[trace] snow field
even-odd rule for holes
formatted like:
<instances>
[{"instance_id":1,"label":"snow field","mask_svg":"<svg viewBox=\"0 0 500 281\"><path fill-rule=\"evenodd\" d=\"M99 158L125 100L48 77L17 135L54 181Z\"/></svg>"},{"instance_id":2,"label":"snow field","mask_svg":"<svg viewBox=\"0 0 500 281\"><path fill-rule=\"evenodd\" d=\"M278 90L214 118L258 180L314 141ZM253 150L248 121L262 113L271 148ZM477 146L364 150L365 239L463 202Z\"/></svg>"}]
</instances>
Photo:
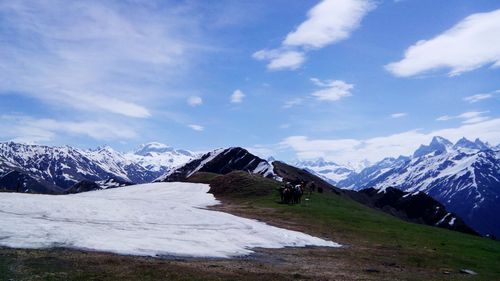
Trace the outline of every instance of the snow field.
<instances>
[{"instance_id":1,"label":"snow field","mask_svg":"<svg viewBox=\"0 0 500 281\"><path fill-rule=\"evenodd\" d=\"M10 193L0 194L0 246L23 248L38 248L63 247L110 252L121 254L149 256L177 256L225 258L250 254L253 248L272 248L314 246L339 247L339 244L294 231L274 227L258 221L242 218L226 213L203 209L220 203L208 191L208 185L188 183L154 183L124 187L115 189L60 196Z\"/></svg>"}]
</instances>

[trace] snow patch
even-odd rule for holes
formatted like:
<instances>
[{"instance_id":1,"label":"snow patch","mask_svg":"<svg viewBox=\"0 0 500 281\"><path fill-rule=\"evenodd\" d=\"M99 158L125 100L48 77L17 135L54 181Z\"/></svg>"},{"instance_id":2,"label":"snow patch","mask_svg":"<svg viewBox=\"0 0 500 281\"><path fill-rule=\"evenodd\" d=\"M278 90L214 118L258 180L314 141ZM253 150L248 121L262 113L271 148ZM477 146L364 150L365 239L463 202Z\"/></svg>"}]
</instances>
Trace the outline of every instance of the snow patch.
<instances>
[{"instance_id":1,"label":"snow patch","mask_svg":"<svg viewBox=\"0 0 500 281\"><path fill-rule=\"evenodd\" d=\"M339 244L294 231L277 228L257 221L239 217L226 213L202 209L219 203L212 195L207 193L209 186L204 184L182 183L154 183L123 187L123 188L59 196L7 193L0 196L0 246L27 248L67 247L134 255L153 256L171 255L175 256L212 257L224 258L252 253L252 248L260 247L264 248L301 247L308 245L334 247L339 247Z\"/></svg>"}]
</instances>

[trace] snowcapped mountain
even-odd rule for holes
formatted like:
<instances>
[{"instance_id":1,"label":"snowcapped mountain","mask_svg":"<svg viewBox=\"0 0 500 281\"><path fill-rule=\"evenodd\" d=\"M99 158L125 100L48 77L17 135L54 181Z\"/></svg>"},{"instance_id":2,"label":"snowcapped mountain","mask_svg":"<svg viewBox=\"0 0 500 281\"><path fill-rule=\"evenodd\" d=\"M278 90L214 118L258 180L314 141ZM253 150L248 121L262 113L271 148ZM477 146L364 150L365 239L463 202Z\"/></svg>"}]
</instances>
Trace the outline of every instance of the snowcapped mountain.
<instances>
[{"instance_id":1,"label":"snowcapped mountain","mask_svg":"<svg viewBox=\"0 0 500 281\"><path fill-rule=\"evenodd\" d=\"M358 173L354 173L336 184L340 187L358 190L373 187L377 189L383 189L389 187L395 187L407 192L424 192L443 204L447 209L463 218L465 222L482 234L492 234L500 237L500 220L496 217L500 211L500 150L478 139L473 142L464 138L461 139L454 144L441 137L434 137L429 145L421 145L410 157L387 158L365 169Z\"/></svg>"},{"instance_id":2,"label":"snowcapped mountain","mask_svg":"<svg viewBox=\"0 0 500 281\"><path fill-rule=\"evenodd\" d=\"M296 161L293 165L299 168L306 169L306 170L319 176L328 182L335 185L338 182L347 178L356 171L350 167L344 166L330 161L326 161L322 158L318 158L317 160L309 161Z\"/></svg>"},{"instance_id":3,"label":"snowcapped mountain","mask_svg":"<svg viewBox=\"0 0 500 281\"><path fill-rule=\"evenodd\" d=\"M370 166L370 162L366 160L362 161L358 163L353 163L339 164L331 161L327 161L322 158L315 159L317 160L296 161L292 164L295 166L306 170L320 177L331 184L336 185L340 181L344 180L348 178L354 174L361 171L365 168Z\"/></svg>"},{"instance_id":4,"label":"snowcapped mountain","mask_svg":"<svg viewBox=\"0 0 500 281\"><path fill-rule=\"evenodd\" d=\"M221 174L226 174L230 172L238 170L261 175L265 177L274 177L273 166L267 161L258 157L239 147L233 147L225 149L221 148L207 153L200 156L183 165L180 166L168 172L164 175L155 180L159 182L166 181L182 181L188 178L196 172L207 172Z\"/></svg>"},{"instance_id":5,"label":"snowcapped mountain","mask_svg":"<svg viewBox=\"0 0 500 281\"><path fill-rule=\"evenodd\" d=\"M12 181L16 178L15 184L27 185L28 181L31 185L35 181L44 186L49 193L67 189L84 180L96 182L112 178L119 181L141 183L150 182L177 165L190 160L195 154L185 150L176 150L165 145L157 143L151 143L143 145L134 152L124 154L109 147L103 147L87 150L75 148L69 146L55 147L36 145L30 145L9 142L0 144L0 178L13 171L21 172L24 177L16 177L10 176L11 185L15 183ZM41 190L38 185L36 190Z\"/></svg>"},{"instance_id":6,"label":"snowcapped mountain","mask_svg":"<svg viewBox=\"0 0 500 281\"><path fill-rule=\"evenodd\" d=\"M140 146L136 151L124 154L125 158L132 162L140 165L150 171L157 172L161 175L170 169L186 163L198 155L188 150L175 149L167 145L155 142L151 142Z\"/></svg>"}]
</instances>

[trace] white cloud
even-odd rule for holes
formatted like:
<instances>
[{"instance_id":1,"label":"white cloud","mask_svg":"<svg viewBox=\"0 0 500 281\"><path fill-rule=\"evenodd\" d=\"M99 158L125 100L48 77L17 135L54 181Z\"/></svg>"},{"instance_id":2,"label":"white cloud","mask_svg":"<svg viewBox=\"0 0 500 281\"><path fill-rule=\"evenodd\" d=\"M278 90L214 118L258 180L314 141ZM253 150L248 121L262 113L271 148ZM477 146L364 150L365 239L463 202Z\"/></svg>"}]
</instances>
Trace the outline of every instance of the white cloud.
<instances>
[{"instance_id":1,"label":"white cloud","mask_svg":"<svg viewBox=\"0 0 500 281\"><path fill-rule=\"evenodd\" d=\"M100 109L105 111L122 115L130 117L141 118L146 118L152 116L148 109L140 105L122 100L114 97L108 96L96 95L89 93L72 93L65 91L61 91L61 93L65 93L66 96L60 97L59 101L63 101L67 103L76 103L71 106L84 110L88 110L89 107L95 109Z\"/></svg>"},{"instance_id":2,"label":"white cloud","mask_svg":"<svg viewBox=\"0 0 500 281\"><path fill-rule=\"evenodd\" d=\"M261 50L254 53L253 57L258 60L265 60L269 61L267 68L271 70L296 69L302 65L306 59L306 54L309 50L322 48L326 46L348 38L353 31L358 28L363 17L370 11L375 8L374 2L367 0L324 0L311 8L307 14L307 19L303 22L293 31L288 34L279 48L270 50Z\"/></svg>"},{"instance_id":3,"label":"white cloud","mask_svg":"<svg viewBox=\"0 0 500 281\"><path fill-rule=\"evenodd\" d=\"M202 98L198 96L192 96L188 98L187 103L191 106L193 107L201 105L203 102Z\"/></svg>"},{"instance_id":4,"label":"white cloud","mask_svg":"<svg viewBox=\"0 0 500 281\"><path fill-rule=\"evenodd\" d=\"M441 116L436 119L438 121L447 121L455 118L453 116L445 115L443 116Z\"/></svg>"},{"instance_id":5,"label":"white cloud","mask_svg":"<svg viewBox=\"0 0 500 281\"><path fill-rule=\"evenodd\" d=\"M312 77L311 81L316 85L325 89L318 90L312 93L311 95L322 101L336 101L341 99L345 97L352 96L351 91L354 87L354 84L349 84L341 80L328 80L322 81Z\"/></svg>"},{"instance_id":6,"label":"white cloud","mask_svg":"<svg viewBox=\"0 0 500 281\"><path fill-rule=\"evenodd\" d=\"M450 69L449 75L452 76L476 69L490 64L494 67L500 67L500 38L499 34L500 26L500 9L489 12L473 14L465 18L450 29L435 37L429 40L423 40L419 41L407 49L402 60L386 65L386 69L397 76L404 77L417 75L432 70L445 68Z\"/></svg>"},{"instance_id":7,"label":"white cloud","mask_svg":"<svg viewBox=\"0 0 500 281\"><path fill-rule=\"evenodd\" d=\"M269 60L267 67L270 70L295 69L302 65L305 60L304 52L291 51L287 50L273 49L275 50L261 50L254 53L253 57L258 60Z\"/></svg>"},{"instance_id":8,"label":"white cloud","mask_svg":"<svg viewBox=\"0 0 500 281\"><path fill-rule=\"evenodd\" d=\"M399 113L395 113L391 114L391 118L401 118L407 116L407 113L401 112Z\"/></svg>"},{"instance_id":9,"label":"white cloud","mask_svg":"<svg viewBox=\"0 0 500 281\"><path fill-rule=\"evenodd\" d=\"M94 111L117 114L129 117L144 118L151 116L151 110L147 107L157 99L173 96L165 93L165 85L189 63L189 56L197 44L185 42L182 36L184 30L192 27L192 23L187 24L174 9L159 12L156 6L123 1L48 1L7 0L0 3L0 15L3 24L6 28L1 30L0 55L0 92L8 92L30 96L56 107L70 107L82 111Z\"/></svg>"},{"instance_id":10,"label":"white cloud","mask_svg":"<svg viewBox=\"0 0 500 281\"><path fill-rule=\"evenodd\" d=\"M325 46L348 38L353 31L358 28L362 19L371 10L376 6L371 1L359 0L324 0L315 6L308 12L307 19L296 28L296 30L288 34L283 44L289 46L299 46L315 48L321 48Z\"/></svg>"},{"instance_id":11,"label":"white cloud","mask_svg":"<svg viewBox=\"0 0 500 281\"><path fill-rule=\"evenodd\" d=\"M302 98L296 98L286 101L283 107L284 108L291 108L295 106L301 105L304 101L304 99Z\"/></svg>"},{"instance_id":12,"label":"white cloud","mask_svg":"<svg viewBox=\"0 0 500 281\"><path fill-rule=\"evenodd\" d=\"M190 128L196 131L203 131L204 129L204 127L199 125L193 124L192 124L188 126L190 127Z\"/></svg>"},{"instance_id":13,"label":"white cloud","mask_svg":"<svg viewBox=\"0 0 500 281\"><path fill-rule=\"evenodd\" d=\"M438 121L446 121L456 119L461 119L463 124L471 124L481 122L489 119L489 117L483 115L489 112L490 111L482 111L480 112L476 111L472 111L470 112L466 112L456 116L451 116L447 115L441 116L436 119Z\"/></svg>"},{"instance_id":14,"label":"white cloud","mask_svg":"<svg viewBox=\"0 0 500 281\"><path fill-rule=\"evenodd\" d=\"M372 162L378 161L386 157L396 157L400 155L410 155L422 144L426 144L430 142L433 136L442 136L454 142L463 137L471 139L479 138L494 144L500 143L500 118L499 118L472 124L465 124L459 127L436 130L425 133L418 129L385 136L376 137L367 139L311 139L305 136L292 136L285 139L281 142L281 147L293 149L299 159L311 159L319 157L340 163L359 162L366 159Z\"/></svg>"},{"instance_id":15,"label":"white cloud","mask_svg":"<svg viewBox=\"0 0 500 281\"><path fill-rule=\"evenodd\" d=\"M243 102L245 95L241 90L238 89L234 91L230 98L231 103L239 103Z\"/></svg>"},{"instance_id":16,"label":"white cloud","mask_svg":"<svg viewBox=\"0 0 500 281\"><path fill-rule=\"evenodd\" d=\"M12 140L27 143L40 143L52 141L61 133L79 136L86 136L98 140L113 140L130 139L137 136L136 132L128 126L124 126L119 124L102 121L64 121L47 118L37 119L28 116L2 115L0 118L0 137Z\"/></svg>"},{"instance_id":17,"label":"white cloud","mask_svg":"<svg viewBox=\"0 0 500 281\"><path fill-rule=\"evenodd\" d=\"M493 94L489 93L484 93L486 94L478 94L470 96L464 98L464 101L466 101L470 103L475 103L482 100L488 99L493 97ZM500 92L500 90L496 91L494 92Z\"/></svg>"}]
</instances>

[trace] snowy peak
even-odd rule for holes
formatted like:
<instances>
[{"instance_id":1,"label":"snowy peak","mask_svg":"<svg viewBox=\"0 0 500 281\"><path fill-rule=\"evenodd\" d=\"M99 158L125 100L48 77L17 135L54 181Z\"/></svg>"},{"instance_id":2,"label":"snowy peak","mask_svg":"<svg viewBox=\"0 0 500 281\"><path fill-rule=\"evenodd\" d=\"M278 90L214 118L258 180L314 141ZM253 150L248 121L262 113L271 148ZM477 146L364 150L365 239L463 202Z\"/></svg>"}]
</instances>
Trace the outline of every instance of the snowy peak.
<instances>
[{"instance_id":1,"label":"snowy peak","mask_svg":"<svg viewBox=\"0 0 500 281\"><path fill-rule=\"evenodd\" d=\"M346 178L356 170L351 167L340 165L332 161L327 161L322 158L317 158L316 160L300 161L295 161L294 166L304 169L320 177L331 184L335 185L338 182Z\"/></svg>"},{"instance_id":2,"label":"snowy peak","mask_svg":"<svg viewBox=\"0 0 500 281\"><path fill-rule=\"evenodd\" d=\"M429 145L422 145L414 152L413 157L413 158L417 158L423 156L431 154L436 155L442 154L447 152L453 145L450 141L444 138L439 136L435 136L432 140Z\"/></svg>"},{"instance_id":3,"label":"snowy peak","mask_svg":"<svg viewBox=\"0 0 500 281\"><path fill-rule=\"evenodd\" d=\"M151 142L149 143L143 144L138 147L134 152L134 154L144 156L151 156L154 154L159 154L167 152L170 152L174 150L173 148L167 145L157 142Z\"/></svg>"},{"instance_id":4,"label":"snowy peak","mask_svg":"<svg viewBox=\"0 0 500 281\"><path fill-rule=\"evenodd\" d=\"M438 136L434 136L432 140L431 141L430 146L432 146L443 145L448 147L453 145L448 139Z\"/></svg>"},{"instance_id":5,"label":"snowy peak","mask_svg":"<svg viewBox=\"0 0 500 281\"><path fill-rule=\"evenodd\" d=\"M273 168L269 162L254 155L240 147L233 147L225 149L217 149L194 159L185 164L170 171L163 176L157 179L156 181L183 181L185 180L197 172L207 172L221 174L226 174L235 171L245 171L250 173L257 174L267 177L274 177Z\"/></svg>"},{"instance_id":6,"label":"snowy peak","mask_svg":"<svg viewBox=\"0 0 500 281\"><path fill-rule=\"evenodd\" d=\"M308 167L318 167L335 166L342 167L336 163L331 161L326 161L324 158L320 157L315 160L301 161L297 161L296 163L301 166Z\"/></svg>"},{"instance_id":7,"label":"snowy peak","mask_svg":"<svg viewBox=\"0 0 500 281\"><path fill-rule=\"evenodd\" d=\"M457 141L453 147L455 149L463 149L476 150L480 151L485 150L492 149L492 147L490 147L488 143L483 142L478 138L473 142L464 137Z\"/></svg>"},{"instance_id":8,"label":"snowy peak","mask_svg":"<svg viewBox=\"0 0 500 281\"><path fill-rule=\"evenodd\" d=\"M489 144L482 141L478 138L476 138L474 142L467 139L468 138L463 137L455 143L453 147L453 149L458 149L475 150L480 151L484 150L493 149L492 148Z\"/></svg>"},{"instance_id":9,"label":"snowy peak","mask_svg":"<svg viewBox=\"0 0 500 281\"><path fill-rule=\"evenodd\" d=\"M473 142L464 137L461 138L461 139L457 141L453 147L455 149L463 148L468 149L480 149L480 145L479 147L475 142ZM480 142L478 138L477 141L479 141Z\"/></svg>"},{"instance_id":10,"label":"snowy peak","mask_svg":"<svg viewBox=\"0 0 500 281\"><path fill-rule=\"evenodd\" d=\"M478 148L478 149L482 150L491 149L491 148L488 143L483 142L478 138L476 138L476 140L474 142Z\"/></svg>"},{"instance_id":11,"label":"snowy peak","mask_svg":"<svg viewBox=\"0 0 500 281\"><path fill-rule=\"evenodd\" d=\"M124 154L124 157L130 161L138 164L146 169L155 173L157 177L162 175L176 167L184 164L197 157L197 154L187 150L177 149L158 142L151 142L142 145L135 151Z\"/></svg>"}]
</instances>

